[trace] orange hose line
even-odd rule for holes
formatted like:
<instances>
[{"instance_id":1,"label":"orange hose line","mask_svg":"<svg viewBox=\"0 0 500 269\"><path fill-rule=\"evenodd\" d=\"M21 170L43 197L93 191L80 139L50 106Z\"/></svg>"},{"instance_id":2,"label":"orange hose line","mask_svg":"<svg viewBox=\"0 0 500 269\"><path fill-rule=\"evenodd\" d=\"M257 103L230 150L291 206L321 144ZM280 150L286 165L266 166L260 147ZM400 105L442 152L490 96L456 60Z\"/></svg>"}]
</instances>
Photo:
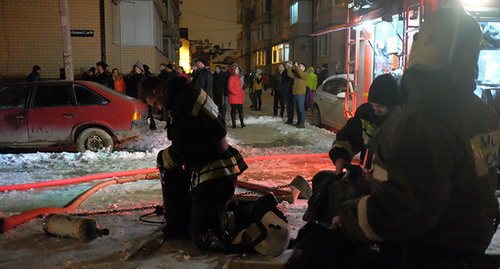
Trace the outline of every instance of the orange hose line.
<instances>
[{"instance_id":1,"label":"orange hose line","mask_svg":"<svg viewBox=\"0 0 500 269\"><path fill-rule=\"evenodd\" d=\"M158 172L158 168L149 168L145 169L142 169L107 173L90 175L79 177L56 180L33 183L0 186L0 192L18 190L23 190L56 186L69 184L73 184L108 178L129 176L142 174L146 174ZM320 154L301 154L279 155L264 156L248 157L244 158L245 162L250 163L250 162L270 160L287 159L327 158L329 153L322 153Z\"/></svg>"},{"instance_id":2,"label":"orange hose line","mask_svg":"<svg viewBox=\"0 0 500 269\"><path fill-rule=\"evenodd\" d=\"M42 214L46 214L57 213L74 210L82 203L91 195L97 191L101 189L110 185L116 184L120 184L145 179L152 179L160 177L156 172L151 174L146 174L139 176L132 176L114 179L103 182L96 185L81 194L69 203L63 208L45 207L33 209L4 219L0 219L0 234L9 230L17 226Z\"/></svg>"},{"instance_id":3,"label":"orange hose line","mask_svg":"<svg viewBox=\"0 0 500 269\"><path fill-rule=\"evenodd\" d=\"M74 178L35 183L15 185L0 186L0 191L29 189L34 188L39 188L59 185L79 183L94 180L115 177L122 177L103 182L98 184L81 194L72 201L62 208L45 207L30 210L4 219L0 217L0 234L1 234L17 226L42 214L58 213L75 209L92 194L105 187L114 184L120 184L145 179L159 178L157 167L156 168L144 169L98 174ZM329 157L327 153L323 154L302 154L284 155L262 156L244 158L246 162L251 162L268 160L283 159L316 158L322 158Z\"/></svg>"}]
</instances>

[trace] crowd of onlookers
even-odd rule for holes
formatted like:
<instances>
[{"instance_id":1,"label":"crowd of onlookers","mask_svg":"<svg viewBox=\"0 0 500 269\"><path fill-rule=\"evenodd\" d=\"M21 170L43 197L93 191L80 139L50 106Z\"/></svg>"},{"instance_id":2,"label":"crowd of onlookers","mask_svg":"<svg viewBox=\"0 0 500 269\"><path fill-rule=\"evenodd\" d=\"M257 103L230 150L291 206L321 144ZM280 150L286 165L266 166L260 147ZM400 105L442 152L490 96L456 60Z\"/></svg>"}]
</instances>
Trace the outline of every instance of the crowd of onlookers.
<instances>
[{"instance_id":1,"label":"crowd of onlookers","mask_svg":"<svg viewBox=\"0 0 500 269\"><path fill-rule=\"evenodd\" d=\"M307 69L305 64L290 61L283 64L279 64L274 75L269 75L260 69L253 70L246 75L241 67L235 63L229 66L227 72L222 66L217 65L212 72L207 66L207 62L203 59L195 59L192 68L192 72L187 74L182 66L175 67L174 63L160 63L158 77L168 81L178 77L183 77L191 83L200 87L212 98L224 119L227 109L231 107L232 128L236 128L236 115L238 113L242 129L244 126L243 105L246 91L251 102L250 109L257 111L262 110L262 93L270 89L270 93L273 98L273 116L284 118L286 112L286 124L294 124L294 116L298 117L295 125L299 128L304 128L305 113L312 105L316 89L330 74L327 63L316 69L312 66ZM77 79L96 82L133 97L137 98L141 82L147 77L153 76L149 66L139 61L134 64L130 72L124 74L115 67L109 72L108 65L103 61L98 61L95 66L83 71ZM41 66L35 65L27 78L28 81L38 81L41 71ZM168 116L168 111L161 111L160 120L165 120ZM60 68L60 79L65 79L64 69ZM151 121L150 129L156 129L155 122Z\"/></svg>"}]
</instances>

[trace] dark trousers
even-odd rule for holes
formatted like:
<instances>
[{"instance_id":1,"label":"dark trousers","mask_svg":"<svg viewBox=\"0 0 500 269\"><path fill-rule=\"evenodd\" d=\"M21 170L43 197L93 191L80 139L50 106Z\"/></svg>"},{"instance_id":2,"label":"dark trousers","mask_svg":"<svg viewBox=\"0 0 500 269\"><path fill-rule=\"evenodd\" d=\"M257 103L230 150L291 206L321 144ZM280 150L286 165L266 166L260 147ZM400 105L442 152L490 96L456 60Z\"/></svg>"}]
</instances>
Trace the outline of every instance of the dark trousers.
<instances>
[{"instance_id":1,"label":"dark trousers","mask_svg":"<svg viewBox=\"0 0 500 269\"><path fill-rule=\"evenodd\" d=\"M293 98L290 100L286 100L286 104L287 118L287 123L292 124L294 119L294 102Z\"/></svg>"},{"instance_id":2,"label":"dark trousers","mask_svg":"<svg viewBox=\"0 0 500 269\"><path fill-rule=\"evenodd\" d=\"M229 176L211 179L193 187L190 192L191 180L191 172L180 168L176 169L162 170L161 180L166 222L166 233L174 238L185 238L190 234L194 241L198 244L197 239L210 230L217 235L222 236L221 218L226 213L226 206L228 202L234 194L235 186L236 176Z\"/></svg>"},{"instance_id":3,"label":"dark trousers","mask_svg":"<svg viewBox=\"0 0 500 269\"><path fill-rule=\"evenodd\" d=\"M241 104L231 104L231 113L232 127L235 128L236 128L236 111L239 115L240 123L241 123L241 127L242 127L246 126L244 124L243 105Z\"/></svg>"},{"instance_id":4,"label":"dark trousers","mask_svg":"<svg viewBox=\"0 0 500 269\"><path fill-rule=\"evenodd\" d=\"M282 97L282 92L280 91L275 91L274 96L273 117L274 116L278 116L278 105L280 108L280 115L283 119L285 107L284 101Z\"/></svg>"},{"instance_id":5,"label":"dark trousers","mask_svg":"<svg viewBox=\"0 0 500 269\"><path fill-rule=\"evenodd\" d=\"M255 102L256 108L260 110L262 105L262 90L256 90L255 95L255 100L256 100Z\"/></svg>"}]
</instances>

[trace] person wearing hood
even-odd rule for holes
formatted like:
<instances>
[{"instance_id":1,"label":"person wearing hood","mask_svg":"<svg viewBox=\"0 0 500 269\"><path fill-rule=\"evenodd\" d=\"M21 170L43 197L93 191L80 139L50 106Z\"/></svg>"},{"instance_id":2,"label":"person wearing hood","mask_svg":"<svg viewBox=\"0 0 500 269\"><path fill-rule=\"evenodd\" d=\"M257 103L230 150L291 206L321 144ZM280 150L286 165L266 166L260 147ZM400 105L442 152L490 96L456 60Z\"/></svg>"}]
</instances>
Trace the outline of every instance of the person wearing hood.
<instances>
[{"instance_id":1,"label":"person wearing hood","mask_svg":"<svg viewBox=\"0 0 500 269\"><path fill-rule=\"evenodd\" d=\"M139 89L140 89L142 81L146 78L144 66L141 61L137 61L134 65L126 81L126 94L135 98L138 98ZM152 110L152 106L148 105L148 117L150 125L150 130L156 130L156 124L153 115Z\"/></svg>"},{"instance_id":2,"label":"person wearing hood","mask_svg":"<svg viewBox=\"0 0 500 269\"><path fill-rule=\"evenodd\" d=\"M236 112L238 113L240 121L241 128L245 128L243 110L244 96L244 92L242 88L242 82L240 76L241 68L235 63L229 67L230 76L228 80L228 90L229 92L228 97L228 101L231 106L231 114L232 128L236 128Z\"/></svg>"},{"instance_id":3,"label":"person wearing hood","mask_svg":"<svg viewBox=\"0 0 500 269\"><path fill-rule=\"evenodd\" d=\"M94 78L94 81L108 87L112 89L114 89L114 83L112 75L107 70L108 65L105 62L101 61L96 63L97 68L97 72Z\"/></svg>"},{"instance_id":4,"label":"person wearing hood","mask_svg":"<svg viewBox=\"0 0 500 269\"><path fill-rule=\"evenodd\" d=\"M481 47L482 31L477 21L465 12L461 5L440 9L426 17L412 46L408 66L401 80L401 92L406 104L399 113L394 113L372 140L374 154L372 191L370 195L348 201L341 206L338 216L332 219L332 225L340 228L353 242L375 242L380 250L378 264L371 262L374 268L498 268L498 262L489 264L484 254L497 228L493 224L499 212L498 200L495 194L497 180L498 158L500 143L500 129L498 116L492 108L474 94L478 72L477 61ZM385 257L385 266L381 263Z\"/></svg>"},{"instance_id":5,"label":"person wearing hood","mask_svg":"<svg viewBox=\"0 0 500 269\"><path fill-rule=\"evenodd\" d=\"M95 76L96 68L94 67L92 67L88 69L85 73L82 78L82 80L89 81L95 81Z\"/></svg>"},{"instance_id":6,"label":"person wearing hood","mask_svg":"<svg viewBox=\"0 0 500 269\"><path fill-rule=\"evenodd\" d=\"M307 110L311 107L314 100L314 95L317 88L317 76L315 73L315 68L311 66L308 70L308 77L307 81L306 92L305 109Z\"/></svg>"}]
</instances>

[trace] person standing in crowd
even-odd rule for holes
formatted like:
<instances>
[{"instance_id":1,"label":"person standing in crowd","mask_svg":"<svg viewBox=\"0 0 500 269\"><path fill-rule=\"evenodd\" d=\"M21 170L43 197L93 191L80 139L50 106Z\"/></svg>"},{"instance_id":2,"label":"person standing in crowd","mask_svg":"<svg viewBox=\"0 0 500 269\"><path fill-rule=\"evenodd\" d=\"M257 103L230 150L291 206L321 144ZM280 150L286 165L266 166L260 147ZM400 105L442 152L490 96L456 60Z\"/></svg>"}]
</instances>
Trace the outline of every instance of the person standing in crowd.
<instances>
[{"instance_id":1,"label":"person standing in crowd","mask_svg":"<svg viewBox=\"0 0 500 269\"><path fill-rule=\"evenodd\" d=\"M282 83L282 79L283 73L285 69L283 64L279 64L275 74L274 76L272 88L274 90L273 109L273 116L276 117L278 116L278 109L280 109L280 111L279 115L282 119L284 115L285 106L283 96Z\"/></svg>"},{"instance_id":2,"label":"person standing in crowd","mask_svg":"<svg viewBox=\"0 0 500 269\"><path fill-rule=\"evenodd\" d=\"M324 63L320 72L317 76L317 85L322 85L323 81L328 78L329 74L329 68L327 63Z\"/></svg>"},{"instance_id":3,"label":"person standing in crowd","mask_svg":"<svg viewBox=\"0 0 500 269\"><path fill-rule=\"evenodd\" d=\"M37 65L34 65L32 68L32 72L27 76L27 80L28 82L32 82L39 81L39 77L41 72L41 67Z\"/></svg>"},{"instance_id":4,"label":"person standing in crowd","mask_svg":"<svg viewBox=\"0 0 500 269\"><path fill-rule=\"evenodd\" d=\"M305 110L308 110L312 105L314 100L314 96L317 86L317 76L315 73L315 68L311 66L308 70L308 76L306 89L306 93Z\"/></svg>"},{"instance_id":5,"label":"person standing in crowd","mask_svg":"<svg viewBox=\"0 0 500 269\"><path fill-rule=\"evenodd\" d=\"M376 245L379 251L368 257L361 257L353 252L328 252L314 258L318 262L327 256L338 267L354 267L353 262L368 261L372 268L498 268L498 263L487 265L484 254L496 230L493 224L499 212L496 189L498 158L491 158L498 155L500 144L500 129L498 116L490 106L473 94L476 85L478 56L481 48L482 32L478 22L471 16L467 14L461 5L453 7L442 8L427 16L411 49L408 66L401 80L401 92L406 102L405 107L384 123L370 143L374 146L372 194L348 201L341 206L338 216L333 218L332 225L338 236L347 235L346 243L362 245L365 241ZM353 249L345 244L341 249Z\"/></svg>"},{"instance_id":6,"label":"person standing in crowd","mask_svg":"<svg viewBox=\"0 0 500 269\"><path fill-rule=\"evenodd\" d=\"M223 72L220 65L215 66L215 71L213 75L213 100L221 113L222 115L222 111L224 99L224 91L225 93L227 87L228 79L226 72Z\"/></svg>"},{"instance_id":7,"label":"person standing in crowd","mask_svg":"<svg viewBox=\"0 0 500 269\"><path fill-rule=\"evenodd\" d=\"M270 79L268 74L266 73L264 73L263 78L263 88L266 92L267 91L269 83L269 79Z\"/></svg>"},{"instance_id":8,"label":"person standing in crowd","mask_svg":"<svg viewBox=\"0 0 500 269\"><path fill-rule=\"evenodd\" d=\"M87 70L87 71L84 75L82 79L82 80L91 81L95 81L95 71L96 71L95 67L92 67Z\"/></svg>"},{"instance_id":9,"label":"person standing in crowd","mask_svg":"<svg viewBox=\"0 0 500 269\"><path fill-rule=\"evenodd\" d=\"M180 76L186 78L186 79L189 83L189 80L190 82L188 74L186 74L184 68L181 66L180 65L177 69L177 71L179 75Z\"/></svg>"},{"instance_id":10,"label":"person standing in crowd","mask_svg":"<svg viewBox=\"0 0 500 269\"><path fill-rule=\"evenodd\" d=\"M239 152L226 142L226 125L220 114L214 109L215 105L206 92L196 85L188 84L184 79L176 78L169 83L156 77L151 77L143 80L140 97L148 104L171 110L171 116L167 133L171 145L158 153L157 164L160 174L166 223L163 231L167 239L184 239L191 238L200 249L217 252L227 252L239 231L260 220L270 211L281 217L284 224L286 224L286 218L277 208L276 198L271 194L265 196L247 206L232 205L232 213L228 213L227 203L234 195L236 178L248 168ZM237 84L241 84L238 77L233 75L233 79Z\"/></svg>"},{"instance_id":11,"label":"person standing in crowd","mask_svg":"<svg viewBox=\"0 0 500 269\"><path fill-rule=\"evenodd\" d=\"M286 109L287 115L287 119L286 124L292 125L294 120L294 114L295 112L294 107L293 88L293 84L294 80L292 77L288 76L288 70L292 68L292 62L287 62L286 65L286 71L282 72L282 88L283 98L285 102Z\"/></svg>"},{"instance_id":12,"label":"person standing in crowd","mask_svg":"<svg viewBox=\"0 0 500 269\"><path fill-rule=\"evenodd\" d=\"M125 81L123 77L123 75L118 69L114 68L112 71L112 75L114 82L114 89L122 93L126 93L126 88Z\"/></svg>"},{"instance_id":13,"label":"person standing in crowd","mask_svg":"<svg viewBox=\"0 0 500 269\"><path fill-rule=\"evenodd\" d=\"M142 81L147 77L145 73L144 67L143 63L139 61L134 64L133 68L128 77L126 81L126 94L135 98L138 98L139 89L140 89ZM152 106L148 105L148 118L150 126L150 130L156 130L156 124L153 115L152 110Z\"/></svg>"},{"instance_id":14,"label":"person standing in crowd","mask_svg":"<svg viewBox=\"0 0 500 269\"><path fill-rule=\"evenodd\" d=\"M293 86L293 93L294 105L296 109L297 117L297 128L304 128L305 118L306 117L305 112L305 95L307 83L308 75L305 71L306 67L303 63L299 64L295 61L291 68L287 69L287 75L294 79Z\"/></svg>"},{"instance_id":15,"label":"person standing in crowd","mask_svg":"<svg viewBox=\"0 0 500 269\"><path fill-rule=\"evenodd\" d=\"M110 73L106 70L108 65L105 62L101 61L96 63L97 69L97 73L95 76L94 81L112 89L114 89L114 84L113 79Z\"/></svg>"},{"instance_id":16,"label":"person standing in crowd","mask_svg":"<svg viewBox=\"0 0 500 269\"><path fill-rule=\"evenodd\" d=\"M170 62L169 64L161 63L159 69L160 69L160 73L158 76L158 77L167 81L169 81L175 78L176 77L178 77L178 74L174 69L173 65Z\"/></svg>"},{"instance_id":17,"label":"person standing in crowd","mask_svg":"<svg viewBox=\"0 0 500 269\"><path fill-rule=\"evenodd\" d=\"M253 80L255 76L255 72L253 69L249 74L248 76L247 83L250 101L251 101L251 105L250 108L256 108L256 102L255 93L253 89Z\"/></svg>"},{"instance_id":18,"label":"person standing in crowd","mask_svg":"<svg viewBox=\"0 0 500 269\"><path fill-rule=\"evenodd\" d=\"M262 101L262 97L263 81L263 77L261 69L257 69L253 78L252 89L254 93L255 104L253 110L261 111Z\"/></svg>"},{"instance_id":19,"label":"person standing in crowd","mask_svg":"<svg viewBox=\"0 0 500 269\"><path fill-rule=\"evenodd\" d=\"M196 62L197 68L195 72L193 77L192 84L198 86L202 89L212 98L213 98L213 76L211 71L206 68L206 61L203 59L197 59Z\"/></svg>"},{"instance_id":20,"label":"person standing in crowd","mask_svg":"<svg viewBox=\"0 0 500 269\"><path fill-rule=\"evenodd\" d=\"M229 94L228 97L228 101L231 106L231 112L232 128L236 128L236 112L238 113L240 121L241 128L245 128L244 121L243 107L244 99L244 92L242 87L242 83L240 78L240 74L241 68L235 63L229 67L230 76L228 80L228 90Z\"/></svg>"}]
</instances>

